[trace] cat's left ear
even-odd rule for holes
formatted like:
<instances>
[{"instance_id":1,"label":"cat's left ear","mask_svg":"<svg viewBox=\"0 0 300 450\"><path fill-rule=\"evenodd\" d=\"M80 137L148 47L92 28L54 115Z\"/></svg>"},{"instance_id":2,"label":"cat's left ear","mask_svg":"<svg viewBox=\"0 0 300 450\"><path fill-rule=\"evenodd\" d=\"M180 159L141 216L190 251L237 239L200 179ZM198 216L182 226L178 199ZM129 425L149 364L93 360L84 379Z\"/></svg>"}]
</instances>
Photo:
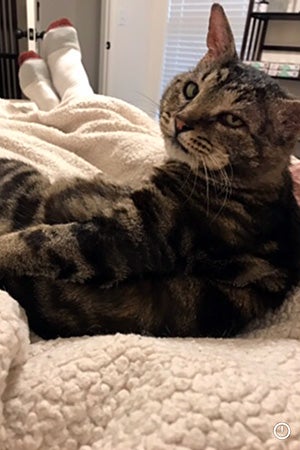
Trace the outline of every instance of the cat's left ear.
<instances>
[{"instance_id":1,"label":"cat's left ear","mask_svg":"<svg viewBox=\"0 0 300 450\"><path fill-rule=\"evenodd\" d=\"M276 117L276 128L284 137L289 138L300 136L300 100L280 99L274 106Z\"/></svg>"},{"instance_id":2,"label":"cat's left ear","mask_svg":"<svg viewBox=\"0 0 300 450\"><path fill-rule=\"evenodd\" d=\"M232 31L224 10L220 4L216 3L212 5L209 23L209 28L207 36L207 43L208 51L200 63L202 62L207 63L225 63L228 61L233 60L238 58Z\"/></svg>"}]
</instances>

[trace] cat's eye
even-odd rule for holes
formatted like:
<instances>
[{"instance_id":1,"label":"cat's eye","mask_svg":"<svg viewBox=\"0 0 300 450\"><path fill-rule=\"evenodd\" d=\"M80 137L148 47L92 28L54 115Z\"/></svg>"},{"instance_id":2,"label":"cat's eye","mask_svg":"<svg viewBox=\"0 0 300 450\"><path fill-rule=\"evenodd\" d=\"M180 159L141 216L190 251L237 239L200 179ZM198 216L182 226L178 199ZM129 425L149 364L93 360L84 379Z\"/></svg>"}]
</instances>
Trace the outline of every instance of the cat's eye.
<instances>
[{"instance_id":1,"label":"cat's eye","mask_svg":"<svg viewBox=\"0 0 300 450\"><path fill-rule=\"evenodd\" d=\"M191 100L196 97L196 96L199 92L199 88L197 84L191 81L187 83L186 83L183 89L184 97L185 95L186 99Z\"/></svg>"},{"instance_id":2,"label":"cat's eye","mask_svg":"<svg viewBox=\"0 0 300 450\"><path fill-rule=\"evenodd\" d=\"M222 123L227 126L234 128L238 128L244 126L244 123L240 118L233 114L229 113L225 114L222 114L219 118L221 122Z\"/></svg>"}]
</instances>

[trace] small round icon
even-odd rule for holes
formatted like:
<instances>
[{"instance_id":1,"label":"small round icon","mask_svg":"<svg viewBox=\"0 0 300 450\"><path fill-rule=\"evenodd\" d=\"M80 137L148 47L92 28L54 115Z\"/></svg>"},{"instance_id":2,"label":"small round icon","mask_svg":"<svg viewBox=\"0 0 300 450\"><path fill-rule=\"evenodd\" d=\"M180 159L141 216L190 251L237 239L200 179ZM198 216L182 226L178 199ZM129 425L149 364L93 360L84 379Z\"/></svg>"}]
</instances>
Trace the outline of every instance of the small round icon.
<instances>
[{"instance_id":1,"label":"small round icon","mask_svg":"<svg viewBox=\"0 0 300 450\"><path fill-rule=\"evenodd\" d=\"M284 422L280 422L275 425L273 431L275 437L280 440L284 440L288 438L291 434L291 430L290 425Z\"/></svg>"}]
</instances>

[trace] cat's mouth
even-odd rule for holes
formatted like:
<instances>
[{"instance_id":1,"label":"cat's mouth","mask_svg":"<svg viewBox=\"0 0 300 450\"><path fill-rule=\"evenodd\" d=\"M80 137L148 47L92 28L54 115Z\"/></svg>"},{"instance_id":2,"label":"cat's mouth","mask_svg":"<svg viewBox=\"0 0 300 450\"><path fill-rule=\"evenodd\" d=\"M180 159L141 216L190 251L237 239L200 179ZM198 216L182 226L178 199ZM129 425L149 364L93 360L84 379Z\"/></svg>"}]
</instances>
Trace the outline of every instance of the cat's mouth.
<instances>
[{"instance_id":1,"label":"cat's mouth","mask_svg":"<svg viewBox=\"0 0 300 450\"><path fill-rule=\"evenodd\" d=\"M181 144L177 138L177 137L176 135L173 139L173 145L174 143L177 147L178 148L186 154L189 154L190 153L188 149L182 144Z\"/></svg>"},{"instance_id":2,"label":"cat's mouth","mask_svg":"<svg viewBox=\"0 0 300 450\"><path fill-rule=\"evenodd\" d=\"M182 137L188 132L193 131L193 128L187 125L187 124L176 117L174 121L174 140L177 145L181 151L182 151L186 154L190 154L190 152L188 148L184 145Z\"/></svg>"},{"instance_id":3,"label":"cat's mouth","mask_svg":"<svg viewBox=\"0 0 300 450\"><path fill-rule=\"evenodd\" d=\"M210 154L210 150L207 146L203 146L202 139L197 139L196 137L186 136L180 133L179 135L173 137L173 145L175 144L178 149L186 154L191 156L196 158L198 154L204 156Z\"/></svg>"}]
</instances>

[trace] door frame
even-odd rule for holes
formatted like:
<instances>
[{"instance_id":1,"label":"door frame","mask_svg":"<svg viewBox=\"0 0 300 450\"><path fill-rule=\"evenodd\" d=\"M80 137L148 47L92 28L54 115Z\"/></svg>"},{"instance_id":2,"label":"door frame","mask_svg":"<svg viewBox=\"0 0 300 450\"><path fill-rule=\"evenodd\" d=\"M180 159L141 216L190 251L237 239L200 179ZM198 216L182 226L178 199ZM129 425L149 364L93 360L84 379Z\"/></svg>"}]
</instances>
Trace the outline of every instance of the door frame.
<instances>
[{"instance_id":1,"label":"door frame","mask_svg":"<svg viewBox=\"0 0 300 450\"><path fill-rule=\"evenodd\" d=\"M100 25L99 48L99 68L98 85L98 91L100 94L107 95L107 87L108 83L107 80L108 74L109 56L110 34L110 29L111 7L110 0L101 0L100 17Z\"/></svg>"},{"instance_id":2,"label":"door frame","mask_svg":"<svg viewBox=\"0 0 300 450\"><path fill-rule=\"evenodd\" d=\"M27 30L27 44L28 50L35 51L37 51L36 37L37 21L37 15L38 1L36 0L26 0L26 8Z\"/></svg>"}]
</instances>

